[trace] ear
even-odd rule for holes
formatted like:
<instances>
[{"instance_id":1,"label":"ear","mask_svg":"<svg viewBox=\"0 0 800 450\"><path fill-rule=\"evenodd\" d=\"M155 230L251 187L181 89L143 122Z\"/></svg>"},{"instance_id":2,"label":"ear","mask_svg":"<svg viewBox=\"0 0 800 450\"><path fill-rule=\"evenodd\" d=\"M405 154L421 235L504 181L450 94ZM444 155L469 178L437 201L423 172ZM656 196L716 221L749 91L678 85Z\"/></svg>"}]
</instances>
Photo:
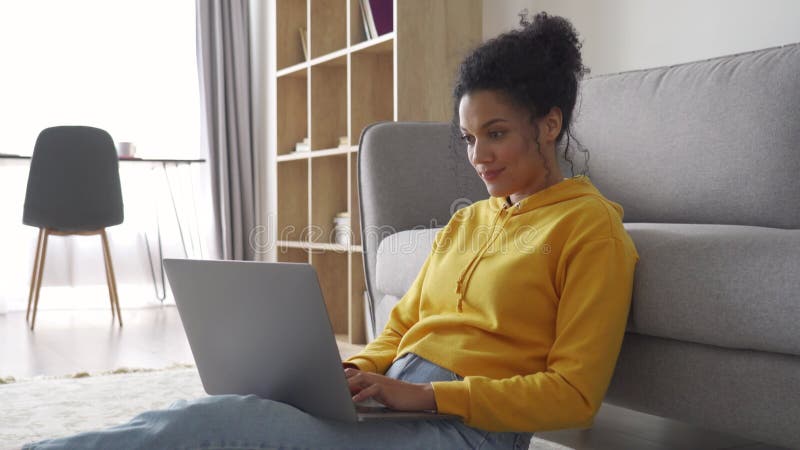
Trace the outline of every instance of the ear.
<instances>
[{"instance_id":1,"label":"ear","mask_svg":"<svg viewBox=\"0 0 800 450\"><path fill-rule=\"evenodd\" d=\"M562 113L559 107L552 107L548 113L540 120L540 131L543 135L545 141L554 143L562 129Z\"/></svg>"}]
</instances>

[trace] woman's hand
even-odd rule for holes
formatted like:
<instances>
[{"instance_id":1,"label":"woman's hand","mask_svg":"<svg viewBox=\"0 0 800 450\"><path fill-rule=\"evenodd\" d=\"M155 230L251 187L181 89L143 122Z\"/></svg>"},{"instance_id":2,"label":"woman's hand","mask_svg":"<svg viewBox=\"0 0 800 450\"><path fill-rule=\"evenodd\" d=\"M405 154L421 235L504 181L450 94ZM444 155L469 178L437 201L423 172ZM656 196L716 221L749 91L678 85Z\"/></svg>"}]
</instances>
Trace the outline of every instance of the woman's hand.
<instances>
[{"instance_id":1,"label":"woman's hand","mask_svg":"<svg viewBox=\"0 0 800 450\"><path fill-rule=\"evenodd\" d=\"M360 402L372 398L391 409L403 411L412 411L435 410L436 406L434 392L430 383L423 384L409 383L374 373L366 372L351 368L346 368L344 372L348 381L350 390L355 402Z\"/></svg>"}]
</instances>

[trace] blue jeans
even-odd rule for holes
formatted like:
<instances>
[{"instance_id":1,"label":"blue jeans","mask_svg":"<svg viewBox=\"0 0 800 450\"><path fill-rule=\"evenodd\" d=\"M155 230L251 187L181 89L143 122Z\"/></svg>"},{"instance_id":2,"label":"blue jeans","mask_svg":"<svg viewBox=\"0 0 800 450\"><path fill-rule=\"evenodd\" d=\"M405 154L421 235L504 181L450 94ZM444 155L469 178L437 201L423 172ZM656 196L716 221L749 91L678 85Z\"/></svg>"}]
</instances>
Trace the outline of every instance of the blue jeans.
<instances>
[{"instance_id":1,"label":"blue jeans","mask_svg":"<svg viewBox=\"0 0 800 450\"><path fill-rule=\"evenodd\" d=\"M146 412L137 416L129 422L105 430L83 433L70 437L38 442L26 445L24 449L232 449L299 448L322 449L390 448L407 449L528 449L531 433L506 433L488 432L467 426L458 420L433 420L403 421L379 420L354 424L316 418L288 405L254 396L225 395L208 397L192 401L179 400L166 409ZM456 374L413 354L408 354L393 363L385 375L410 382L450 381L461 379Z\"/></svg>"}]
</instances>

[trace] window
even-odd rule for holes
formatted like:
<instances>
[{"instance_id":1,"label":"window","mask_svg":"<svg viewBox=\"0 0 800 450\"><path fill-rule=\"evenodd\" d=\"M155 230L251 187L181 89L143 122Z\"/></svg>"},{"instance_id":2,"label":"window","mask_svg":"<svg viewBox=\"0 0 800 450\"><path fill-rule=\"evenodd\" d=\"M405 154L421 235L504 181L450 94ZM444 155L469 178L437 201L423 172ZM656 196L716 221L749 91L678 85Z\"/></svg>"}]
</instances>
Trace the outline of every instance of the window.
<instances>
[{"instance_id":1,"label":"window","mask_svg":"<svg viewBox=\"0 0 800 450\"><path fill-rule=\"evenodd\" d=\"M0 72L0 125L2 129L0 153L31 154L37 134L45 127L57 125L92 125L107 130L116 142L126 141L135 143L138 157L200 158L200 116L195 41L195 6L193 1L123 0L32 0L0 3L0 54L3 62Z\"/></svg>"},{"instance_id":2,"label":"window","mask_svg":"<svg viewBox=\"0 0 800 450\"><path fill-rule=\"evenodd\" d=\"M137 146L137 156L159 158L204 158L201 148L201 123L196 56L195 3L190 0L21 0L0 2L0 153L31 155L38 132L47 127L59 125L88 125L106 129L116 142L131 141ZM143 233L148 231L151 244L155 242L154 209L169 208L167 189L153 181L151 165L123 164L120 169L125 199L125 223L108 231L123 311L138 303L158 304L154 297ZM38 230L21 224L28 163L5 159L0 162L0 234L6 257L0 260L0 314L7 310L25 310ZM101 253L97 239L65 238L54 239L48 246L43 295L46 289L58 289L59 302L42 302L40 309L96 306L109 308ZM181 255L178 234L167 220L170 216L162 213L165 256Z\"/></svg>"}]
</instances>

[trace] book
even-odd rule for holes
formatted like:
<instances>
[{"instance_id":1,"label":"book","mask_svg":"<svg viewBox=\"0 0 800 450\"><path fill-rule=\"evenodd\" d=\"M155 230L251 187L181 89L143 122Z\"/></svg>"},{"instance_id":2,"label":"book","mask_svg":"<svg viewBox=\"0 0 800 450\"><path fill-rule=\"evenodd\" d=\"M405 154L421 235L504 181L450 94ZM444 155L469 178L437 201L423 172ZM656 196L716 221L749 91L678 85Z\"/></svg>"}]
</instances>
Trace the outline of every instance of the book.
<instances>
[{"instance_id":1,"label":"book","mask_svg":"<svg viewBox=\"0 0 800 450\"><path fill-rule=\"evenodd\" d=\"M373 25L376 31L376 37L393 31L393 0L368 0L371 12Z\"/></svg>"},{"instance_id":2,"label":"book","mask_svg":"<svg viewBox=\"0 0 800 450\"><path fill-rule=\"evenodd\" d=\"M364 24L365 33L367 40L377 37L377 33L372 16L369 0L360 0L361 11Z\"/></svg>"},{"instance_id":3,"label":"book","mask_svg":"<svg viewBox=\"0 0 800 450\"><path fill-rule=\"evenodd\" d=\"M302 142L299 142L295 144L294 151L297 152L305 152L310 151L310 142L308 137L304 138Z\"/></svg>"},{"instance_id":4,"label":"book","mask_svg":"<svg viewBox=\"0 0 800 450\"><path fill-rule=\"evenodd\" d=\"M300 27L299 31L303 53L306 61L309 59L307 41L307 33L305 27Z\"/></svg>"}]
</instances>

